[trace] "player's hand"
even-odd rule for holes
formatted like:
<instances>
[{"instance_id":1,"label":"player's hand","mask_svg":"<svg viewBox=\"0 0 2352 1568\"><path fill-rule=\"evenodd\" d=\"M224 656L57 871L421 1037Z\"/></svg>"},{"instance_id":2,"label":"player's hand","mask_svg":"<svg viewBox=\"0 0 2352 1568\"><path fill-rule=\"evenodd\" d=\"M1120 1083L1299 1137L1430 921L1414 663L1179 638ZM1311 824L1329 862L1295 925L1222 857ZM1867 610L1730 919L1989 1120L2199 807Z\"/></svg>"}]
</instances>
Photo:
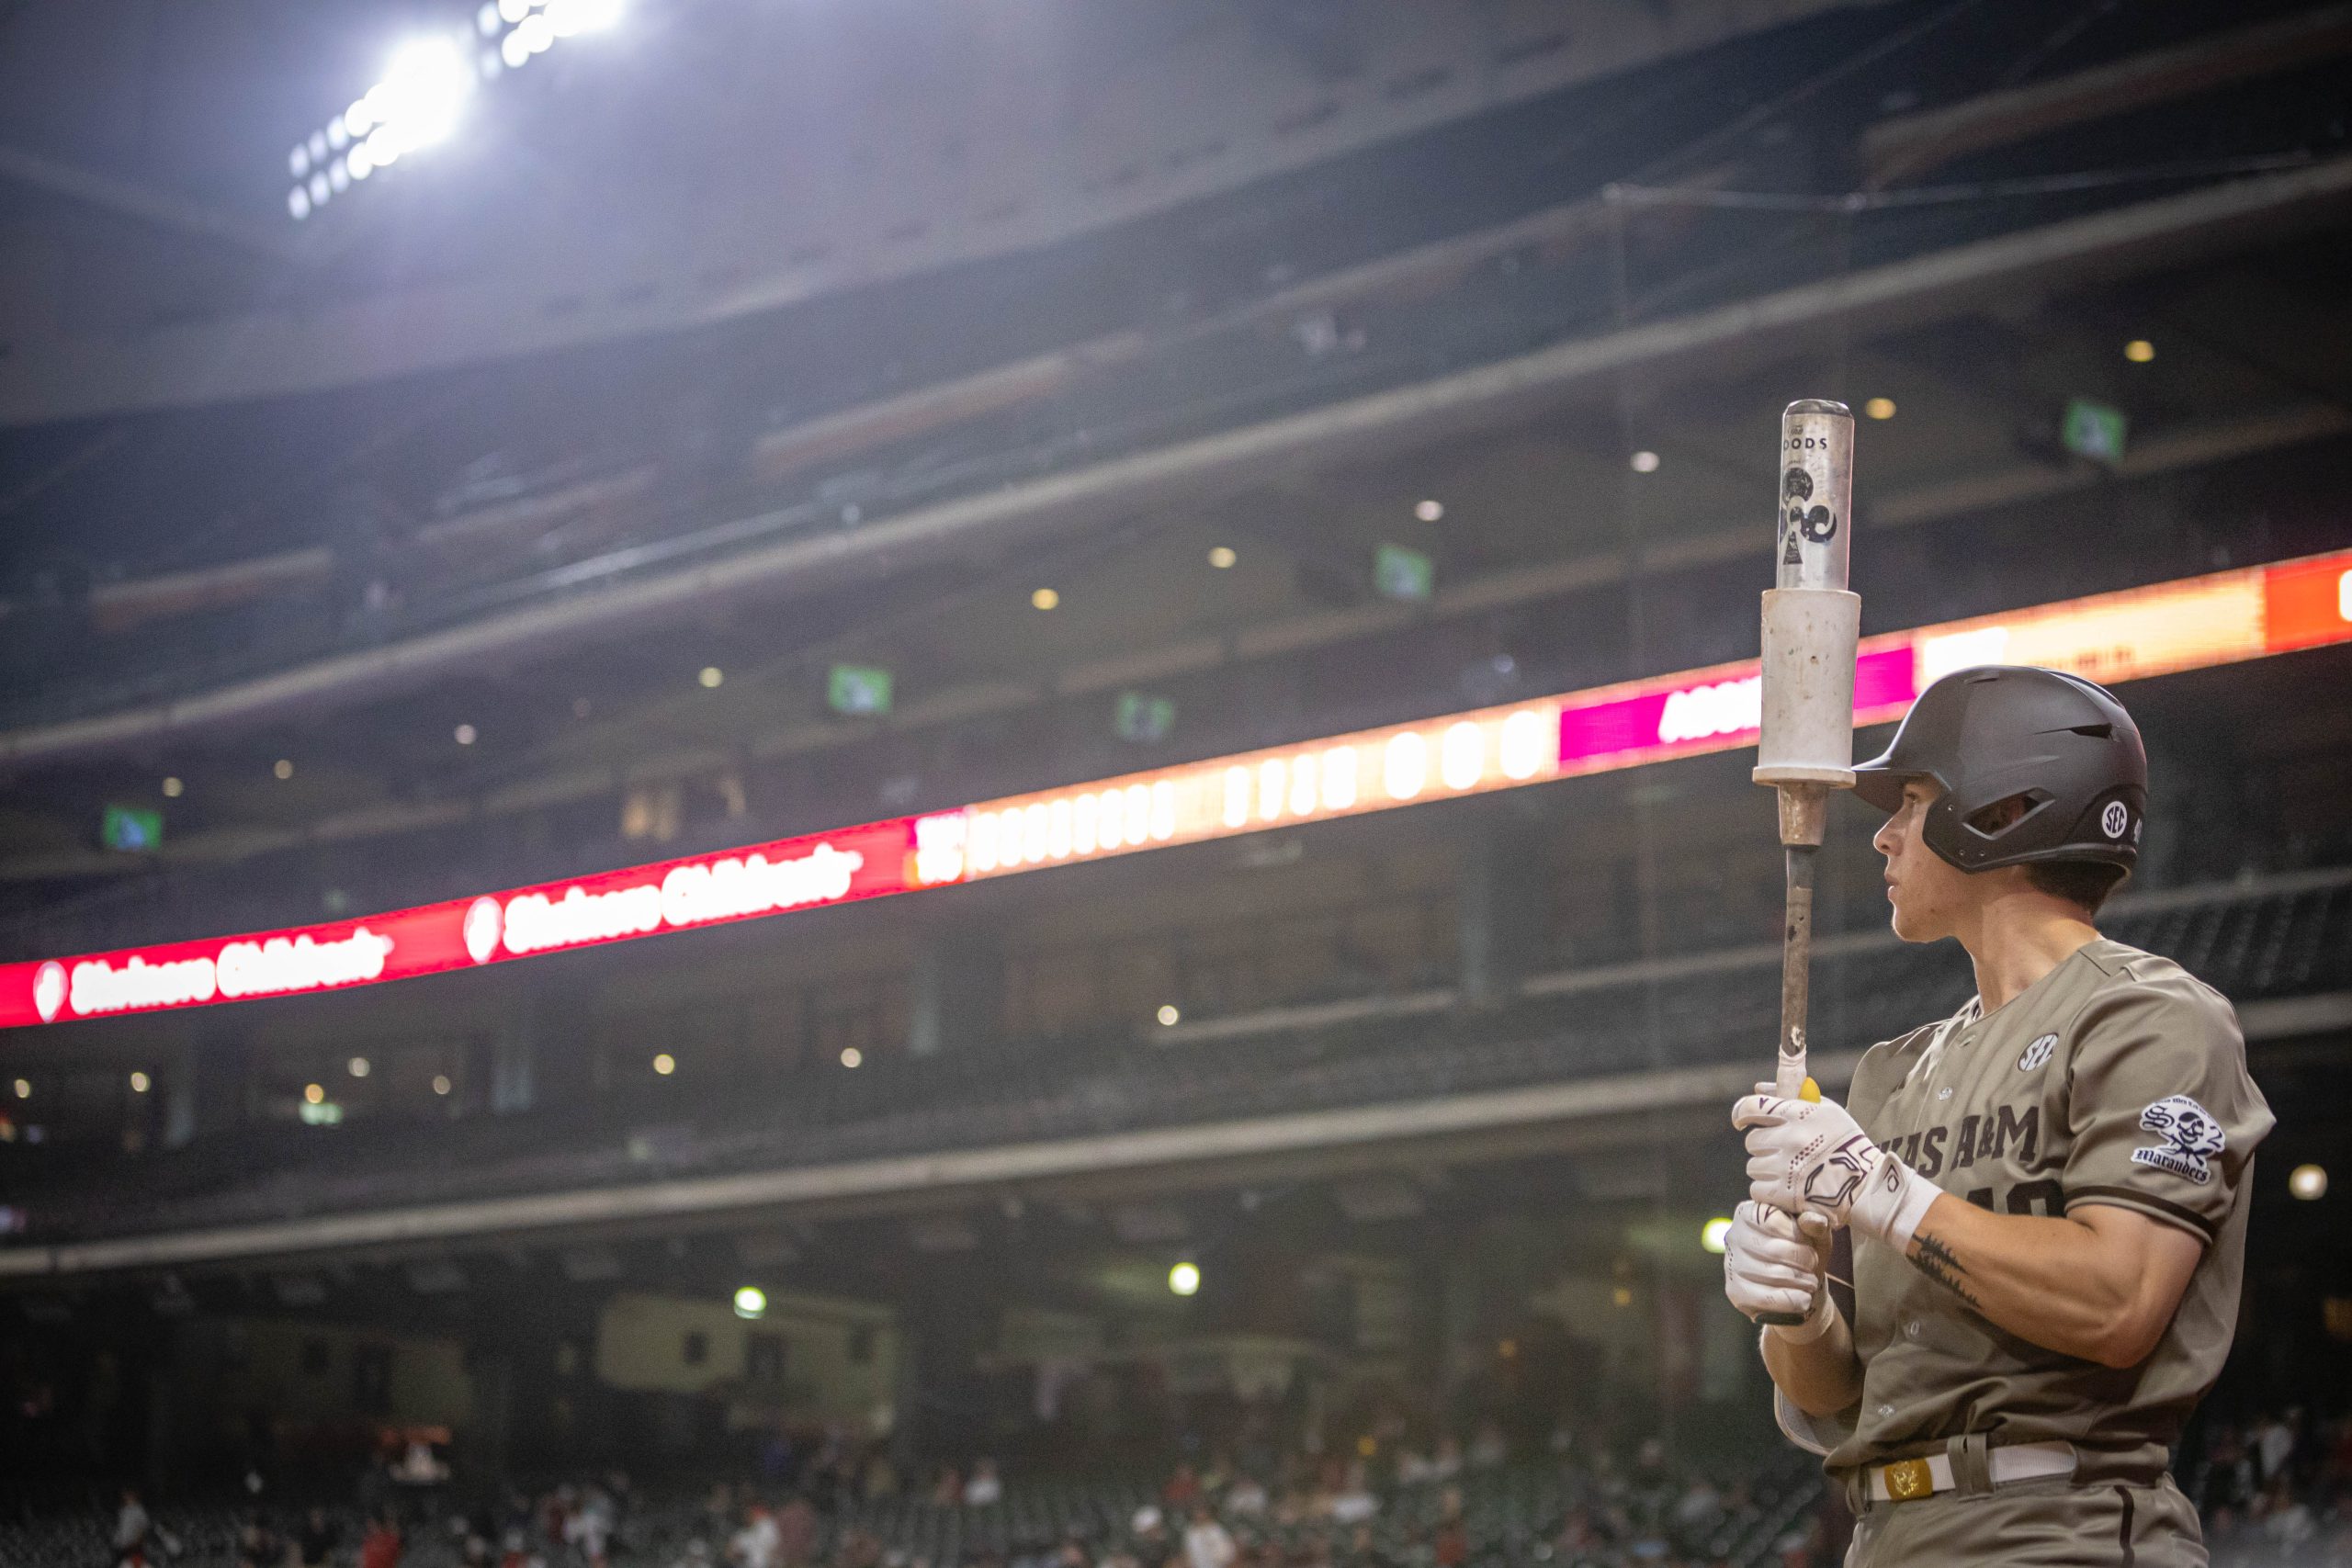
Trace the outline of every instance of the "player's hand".
<instances>
[{"instance_id":1,"label":"player's hand","mask_svg":"<svg viewBox=\"0 0 2352 1568\"><path fill-rule=\"evenodd\" d=\"M1736 1308L1752 1319L1770 1314L1792 1319L1812 1320L1826 1296L1826 1250L1831 1226L1818 1215L1797 1216L1751 1201L1738 1204L1724 1244L1724 1287L1726 1297Z\"/></svg>"},{"instance_id":2,"label":"player's hand","mask_svg":"<svg viewBox=\"0 0 2352 1568\"><path fill-rule=\"evenodd\" d=\"M1734 1108L1734 1125L1746 1130L1751 1199L1792 1213L1816 1213L1837 1225L1849 1225L1906 1250L1914 1230L1941 1190L1872 1142L1841 1104L1827 1099L1811 1102L1760 1093L1742 1099Z\"/></svg>"}]
</instances>

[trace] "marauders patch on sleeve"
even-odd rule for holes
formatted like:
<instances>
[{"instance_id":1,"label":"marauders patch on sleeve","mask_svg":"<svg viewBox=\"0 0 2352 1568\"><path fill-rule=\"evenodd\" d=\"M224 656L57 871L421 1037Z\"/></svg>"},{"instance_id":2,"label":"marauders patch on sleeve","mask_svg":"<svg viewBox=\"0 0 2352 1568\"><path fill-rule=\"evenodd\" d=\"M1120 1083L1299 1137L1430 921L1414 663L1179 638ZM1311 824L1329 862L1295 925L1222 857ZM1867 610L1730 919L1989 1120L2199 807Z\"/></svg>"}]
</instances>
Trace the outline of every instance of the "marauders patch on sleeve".
<instances>
[{"instance_id":1,"label":"marauders patch on sleeve","mask_svg":"<svg viewBox=\"0 0 2352 1568\"><path fill-rule=\"evenodd\" d=\"M2201 1186L2212 1179L2209 1160L2222 1152L2227 1142L2222 1125L2195 1100L2176 1094L2148 1105L2140 1115L2141 1129L2157 1134L2165 1141L2161 1145L2137 1148L2129 1156L2132 1162L2178 1176Z\"/></svg>"}]
</instances>

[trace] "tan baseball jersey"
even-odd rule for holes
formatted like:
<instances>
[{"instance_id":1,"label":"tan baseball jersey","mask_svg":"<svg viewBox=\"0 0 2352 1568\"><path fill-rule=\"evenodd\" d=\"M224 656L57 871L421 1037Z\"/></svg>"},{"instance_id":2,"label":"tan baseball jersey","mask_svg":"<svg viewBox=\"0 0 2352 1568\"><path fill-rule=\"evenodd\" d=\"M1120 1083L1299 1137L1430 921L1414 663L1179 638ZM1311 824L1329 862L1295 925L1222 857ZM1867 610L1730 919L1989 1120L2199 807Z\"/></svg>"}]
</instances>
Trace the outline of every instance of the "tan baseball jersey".
<instances>
[{"instance_id":1,"label":"tan baseball jersey","mask_svg":"<svg viewBox=\"0 0 2352 1568\"><path fill-rule=\"evenodd\" d=\"M1883 1242L1855 1238L1853 1337L1865 1371L1860 1403L1832 1421L1808 1423L1833 1471L1939 1451L1950 1437L1985 1432L1996 1446L2064 1438L2082 1450L2081 1479L2160 1470L2185 1419L2219 1374L2232 1341L2241 1285L2252 1156L2275 1120L2246 1068L2243 1039L2229 1002L2169 960L2102 938L2085 945L1988 1017L1975 998L1950 1020L1872 1047L1858 1068L1848 1106L1869 1136L1948 1192L2001 1213L2055 1215L2102 1203L2131 1209L2196 1235L2206 1247L2166 1334L2144 1363L2118 1371L2043 1348L1996 1326Z\"/></svg>"}]
</instances>

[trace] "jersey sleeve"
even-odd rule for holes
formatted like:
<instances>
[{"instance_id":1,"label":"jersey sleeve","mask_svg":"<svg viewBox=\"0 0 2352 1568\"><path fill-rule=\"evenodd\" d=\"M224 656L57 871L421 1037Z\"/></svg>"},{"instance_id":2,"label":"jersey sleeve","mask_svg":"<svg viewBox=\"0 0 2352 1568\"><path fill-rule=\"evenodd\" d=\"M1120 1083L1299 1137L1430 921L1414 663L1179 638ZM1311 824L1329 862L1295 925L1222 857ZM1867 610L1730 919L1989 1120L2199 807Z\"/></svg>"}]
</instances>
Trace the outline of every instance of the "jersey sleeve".
<instances>
[{"instance_id":1,"label":"jersey sleeve","mask_svg":"<svg viewBox=\"0 0 2352 1568\"><path fill-rule=\"evenodd\" d=\"M1826 1458L1854 1437L1856 1427L1854 1417L1859 1406L1832 1416L1811 1416L1800 1409L1776 1386L1773 1392L1773 1408L1776 1423L1785 1438L1804 1450Z\"/></svg>"},{"instance_id":2,"label":"jersey sleeve","mask_svg":"<svg viewBox=\"0 0 2352 1568\"><path fill-rule=\"evenodd\" d=\"M2254 1151L2274 1124L2272 1113L2246 1069L2243 1037L2228 1002L2188 976L2177 973L2128 980L2098 992L2078 1016L2074 1032L2067 1116L2073 1139L2063 1179L2067 1211L2099 1203L2125 1207L2190 1232L2208 1244L2215 1238L2248 1171Z\"/></svg>"}]
</instances>

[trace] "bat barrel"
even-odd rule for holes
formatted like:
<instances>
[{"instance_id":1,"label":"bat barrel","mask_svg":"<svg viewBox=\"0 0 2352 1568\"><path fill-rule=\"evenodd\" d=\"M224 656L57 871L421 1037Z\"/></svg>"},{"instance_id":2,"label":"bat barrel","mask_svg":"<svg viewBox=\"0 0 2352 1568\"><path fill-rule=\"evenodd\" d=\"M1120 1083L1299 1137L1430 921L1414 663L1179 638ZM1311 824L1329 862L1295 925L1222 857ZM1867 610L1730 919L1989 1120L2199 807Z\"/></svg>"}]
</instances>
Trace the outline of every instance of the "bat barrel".
<instances>
[{"instance_id":1,"label":"bat barrel","mask_svg":"<svg viewBox=\"0 0 2352 1568\"><path fill-rule=\"evenodd\" d=\"M1849 585L1851 531L1851 488L1855 423L1850 411L1839 401L1810 399L1790 403L1782 417L1781 491L1776 529L1776 588L1844 591Z\"/></svg>"},{"instance_id":2,"label":"bat barrel","mask_svg":"<svg viewBox=\"0 0 2352 1568\"><path fill-rule=\"evenodd\" d=\"M1783 415L1775 539L1775 586L1763 594L1760 718L1755 781L1783 790L1782 842L1819 844L1821 790L1851 787L1852 708L1860 602L1847 588L1851 527L1850 502L1854 424L1845 405L1824 399L1791 403Z\"/></svg>"}]
</instances>

